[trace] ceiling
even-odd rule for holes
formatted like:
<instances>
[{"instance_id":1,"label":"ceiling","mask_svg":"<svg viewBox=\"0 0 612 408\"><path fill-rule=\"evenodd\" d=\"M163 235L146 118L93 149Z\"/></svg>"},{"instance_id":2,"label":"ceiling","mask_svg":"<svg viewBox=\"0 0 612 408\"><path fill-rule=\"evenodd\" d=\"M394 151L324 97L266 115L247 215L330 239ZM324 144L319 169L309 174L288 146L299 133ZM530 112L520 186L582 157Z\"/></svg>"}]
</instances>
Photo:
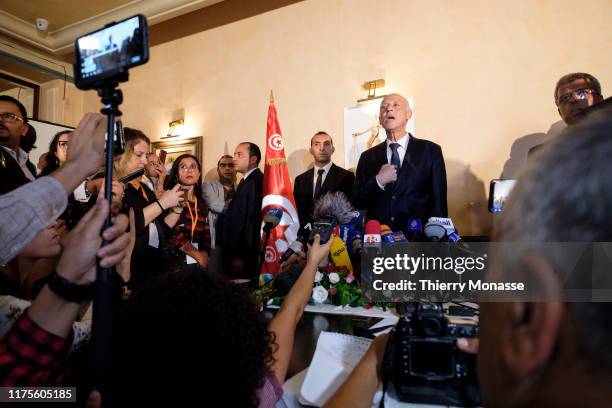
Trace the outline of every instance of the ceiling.
<instances>
[{"instance_id":1,"label":"ceiling","mask_svg":"<svg viewBox=\"0 0 612 408\"><path fill-rule=\"evenodd\" d=\"M98 2L94 1L70 0L31 0L27 1L19 0L2 0L2 8L4 12L34 25L36 22L36 18L43 18L49 21L49 31L54 31L104 13L124 5L134 0L106 0Z\"/></svg>"},{"instance_id":2,"label":"ceiling","mask_svg":"<svg viewBox=\"0 0 612 408\"><path fill-rule=\"evenodd\" d=\"M97 1L76 0L2 0L2 8L0 12L0 32L12 38L16 39L47 53L58 55L64 55L71 52L74 41L77 37L97 29L112 21L119 21L138 13L145 14L150 26L224 1L224 0L112 0ZM48 29L43 31L36 29L36 18L45 18L48 22Z\"/></svg>"},{"instance_id":3,"label":"ceiling","mask_svg":"<svg viewBox=\"0 0 612 408\"><path fill-rule=\"evenodd\" d=\"M149 28L149 46L153 46L245 19L299 2L304 0L103 0L99 1L83 0L0 0L0 71L28 80L40 83L53 79L71 79L74 41L77 37L96 30L113 21L119 21L138 13L143 14L147 17ZM36 29L36 20L39 16L49 21L48 29L45 33Z\"/></svg>"}]
</instances>

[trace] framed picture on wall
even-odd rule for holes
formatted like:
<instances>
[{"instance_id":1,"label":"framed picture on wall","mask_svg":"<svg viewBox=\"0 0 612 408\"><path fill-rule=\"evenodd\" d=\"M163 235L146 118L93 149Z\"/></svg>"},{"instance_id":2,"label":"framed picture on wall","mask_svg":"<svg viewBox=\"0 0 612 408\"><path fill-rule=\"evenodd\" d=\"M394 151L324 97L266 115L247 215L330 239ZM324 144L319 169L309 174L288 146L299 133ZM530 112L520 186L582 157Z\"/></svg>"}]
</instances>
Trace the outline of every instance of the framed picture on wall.
<instances>
[{"instance_id":1,"label":"framed picture on wall","mask_svg":"<svg viewBox=\"0 0 612 408\"><path fill-rule=\"evenodd\" d=\"M159 155L160 150L164 149L167 153L166 159L164 165L168 168L170 167L176 158L183 154L191 154L197 157L200 162L202 161L202 136L198 136L192 138L169 140L164 140L152 143L152 149L155 154Z\"/></svg>"}]
</instances>

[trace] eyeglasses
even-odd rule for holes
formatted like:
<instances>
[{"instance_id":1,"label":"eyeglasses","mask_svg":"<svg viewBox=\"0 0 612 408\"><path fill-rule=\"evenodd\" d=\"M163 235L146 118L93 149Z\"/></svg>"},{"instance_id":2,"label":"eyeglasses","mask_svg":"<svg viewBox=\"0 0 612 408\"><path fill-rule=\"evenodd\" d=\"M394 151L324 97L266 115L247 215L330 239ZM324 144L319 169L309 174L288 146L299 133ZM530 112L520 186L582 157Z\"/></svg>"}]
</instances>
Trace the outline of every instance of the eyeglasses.
<instances>
[{"instance_id":1,"label":"eyeglasses","mask_svg":"<svg viewBox=\"0 0 612 408\"><path fill-rule=\"evenodd\" d=\"M180 165L179 168L180 171L185 172L191 171L194 172L199 170L198 166L194 164L194 165L189 166L185 165Z\"/></svg>"},{"instance_id":2,"label":"eyeglasses","mask_svg":"<svg viewBox=\"0 0 612 408\"><path fill-rule=\"evenodd\" d=\"M220 162L219 167L224 168L234 168L234 164L232 163L221 163Z\"/></svg>"},{"instance_id":3,"label":"eyeglasses","mask_svg":"<svg viewBox=\"0 0 612 408\"><path fill-rule=\"evenodd\" d=\"M588 88L580 88L582 89L575 90L562 95L558 98L557 105L568 103L574 100L584 100L590 95L596 93L594 89Z\"/></svg>"},{"instance_id":4,"label":"eyeglasses","mask_svg":"<svg viewBox=\"0 0 612 408\"><path fill-rule=\"evenodd\" d=\"M8 123L15 123L18 121L24 122L24 119L12 113L8 112L0 112L0 119L7 122Z\"/></svg>"}]
</instances>

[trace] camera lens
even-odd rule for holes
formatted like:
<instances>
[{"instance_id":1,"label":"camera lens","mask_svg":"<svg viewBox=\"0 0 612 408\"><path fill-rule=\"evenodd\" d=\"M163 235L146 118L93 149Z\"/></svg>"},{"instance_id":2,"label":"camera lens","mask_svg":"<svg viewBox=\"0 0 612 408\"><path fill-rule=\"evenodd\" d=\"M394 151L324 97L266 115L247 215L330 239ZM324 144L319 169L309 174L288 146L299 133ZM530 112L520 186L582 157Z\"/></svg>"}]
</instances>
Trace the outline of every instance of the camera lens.
<instances>
[{"instance_id":1,"label":"camera lens","mask_svg":"<svg viewBox=\"0 0 612 408\"><path fill-rule=\"evenodd\" d=\"M432 317L423 318L421 322L422 327L424 332L426 336L436 337L441 335L443 327L441 322L438 318Z\"/></svg>"}]
</instances>

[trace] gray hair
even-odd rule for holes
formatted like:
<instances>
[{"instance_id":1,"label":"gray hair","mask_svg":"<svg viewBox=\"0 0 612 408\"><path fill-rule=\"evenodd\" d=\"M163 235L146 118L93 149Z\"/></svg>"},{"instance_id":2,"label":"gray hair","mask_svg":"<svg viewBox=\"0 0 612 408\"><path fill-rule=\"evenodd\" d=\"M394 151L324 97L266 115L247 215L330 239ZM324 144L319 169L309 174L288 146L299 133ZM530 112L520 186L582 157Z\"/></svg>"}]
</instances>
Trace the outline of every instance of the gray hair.
<instances>
[{"instance_id":1,"label":"gray hair","mask_svg":"<svg viewBox=\"0 0 612 408\"><path fill-rule=\"evenodd\" d=\"M598 95L602 95L600 82L593 76L587 73L578 72L574 73L567 74L560 78L557 82L555 87L554 98L556 104L559 96L558 91L561 86L565 85L577 80L582 79L592 84L593 88Z\"/></svg>"},{"instance_id":2,"label":"gray hair","mask_svg":"<svg viewBox=\"0 0 612 408\"><path fill-rule=\"evenodd\" d=\"M521 261L530 253L538 252L547 257L560 273L566 273L570 257L558 245L544 245L548 242L612 242L612 115L603 111L595 113L575 127L566 129L555 141L541 150L521 175L507 202L507 209L501 216L495 232L495 240L512 243L512 256L501 257L500 265L504 273L521 274ZM600 368L612 370L612 344L609 340L612 335L612 303L572 303L568 306L575 329L578 346Z\"/></svg>"}]
</instances>

